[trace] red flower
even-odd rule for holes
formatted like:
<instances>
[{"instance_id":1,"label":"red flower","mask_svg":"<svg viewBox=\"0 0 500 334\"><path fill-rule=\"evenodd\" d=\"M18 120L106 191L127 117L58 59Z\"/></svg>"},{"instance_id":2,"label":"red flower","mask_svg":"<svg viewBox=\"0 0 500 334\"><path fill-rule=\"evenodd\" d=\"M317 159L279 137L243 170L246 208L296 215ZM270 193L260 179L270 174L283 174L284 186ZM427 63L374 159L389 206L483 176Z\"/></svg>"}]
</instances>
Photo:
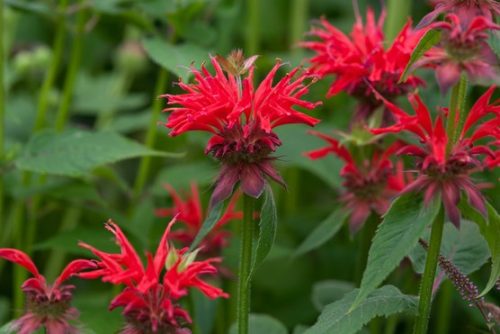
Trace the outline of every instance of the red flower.
<instances>
[{"instance_id":1,"label":"red flower","mask_svg":"<svg viewBox=\"0 0 500 334\"><path fill-rule=\"evenodd\" d=\"M167 184L164 186L173 200L173 207L157 209L155 214L160 217L171 217L176 216L178 221L184 225L184 229L179 229L170 233L170 239L179 241L184 246L190 246L200 229L206 217L201 204L198 188L196 184L192 182L191 187L191 192L184 201L173 187ZM228 246L228 239L230 232L223 230L223 226L232 220L237 219L242 219L242 213L239 211L235 211L236 202L239 196L235 195L231 200L224 214L207 236L202 241L200 247L200 252L207 256L220 254L223 247Z\"/></svg>"},{"instance_id":2,"label":"red flower","mask_svg":"<svg viewBox=\"0 0 500 334\"><path fill-rule=\"evenodd\" d=\"M405 186L405 180L403 174L402 162L400 161L395 166L389 158L397 149L401 147L401 143L397 142L387 149L383 150L377 148L370 158L359 161L356 160L351 152L336 139L318 132L310 132L313 134L326 141L329 146L306 153L312 159L318 159L323 157L330 153L334 154L345 162L345 165L341 171L341 175L344 179L343 185L345 189L340 199L351 213L349 225L352 233L357 232L363 225L373 210L380 215L384 214L388 208L392 200Z\"/></svg>"},{"instance_id":3,"label":"red flower","mask_svg":"<svg viewBox=\"0 0 500 334\"><path fill-rule=\"evenodd\" d=\"M384 48L385 38L383 31L383 27L385 15L385 10L376 23L373 10L368 10L367 14L366 25L363 25L362 19L358 16L350 37L346 35L323 18L320 20L321 26L313 28L310 33L321 40L302 42L301 45L315 52L315 56L310 59L312 66L312 71L322 77L335 74L336 78L326 95L331 96L343 91L359 99L361 103L357 117L364 118L372 113L381 103L375 97L373 90L377 90L389 98L405 95L423 83L417 76L410 76L404 84L398 83L400 77L422 33L411 30L411 21L406 24L395 39L391 46Z\"/></svg>"},{"instance_id":4,"label":"red flower","mask_svg":"<svg viewBox=\"0 0 500 334\"><path fill-rule=\"evenodd\" d=\"M482 213L486 214L484 199L477 186L470 178L470 174L481 169L483 164L479 159L480 156L487 156L495 160L495 153L491 149L500 138L500 99L491 104L490 99L496 87L492 87L478 99L468 114L463 127L459 134L456 142L452 143L445 130L443 123L444 116L440 116L433 122L429 111L417 95L410 96L410 100L416 115L410 115L395 105L386 100L385 104L394 114L397 123L389 127L371 130L376 134L385 133L398 133L404 131L410 132L417 136L420 141L420 144L409 144L402 148L400 153L414 156L418 158L419 176L405 188L404 192L419 191L424 191L424 201L427 203L440 192L445 209L450 220L458 227L460 222L460 213L457 207L462 190L467 194L470 204ZM478 121L492 114L494 116L481 124L476 125ZM488 139L493 139L493 143L488 143ZM477 143L480 139L483 143Z\"/></svg>"},{"instance_id":5,"label":"red flower","mask_svg":"<svg viewBox=\"0 0 500 334\"><path fill-rule=\"evenodd\" d=\"M421 60L416 63L415 67L424 66L430 67L435 69L437 81L443 93L458 82L462 71L466 72L471 80L478 83L490 81L495 82L500 81L500 60L495 53L487 43L489 30L499 30L500 26L495 24L488 20L483 16L479 16L466 20L455 14L448 14L445 21L433 23L430 27L442 30L442 35L440 43L435 47L428 51Z\"/></svg>"},{"instance_id":6,"label":"red flower","mask_svg":"<svg viewBox=\"0 0 500 334\"><path fill-rule=\"evenodd\" d=\"M91 279L101 278L105 282L110 282L114 284L125 284L125 289L110 303L110 310L121 306L127 323L121 333L126 334L167 333L191 333L183 326L191 321L189 314L178 305L178 300L187 294L190 287L195 287L210 298L229 297L223 291L202 281L200 275L215 274L217 270L212 264L221 261L217 258L213 258L202 261L194 261L197 251L189 253L187 248L177 250L169 246L168 239L171 227L175 222L175 217L168 225L162 237L159 245L154 256L147 253L147 264L145 268L136 251L118 226L110 220L106 225L106 229L113 233L121 250L119 254L107 253L96 249L88 244L80 243L82 247L91 250L99 259L97 269L89 272L81 273L79 277ZM161 275L165 267L166 273Z\"/></svg>"},{"instance_id":7,"label":"red flower","mask_svg":"<svg viewBox=\"0 0 500 334\"><path fill-rule=\"evenodd\" d=\"M293 123L302 123L312 126L320 121L296 110L294 106L312 109L320 104L301 100L302 96L308 92L308 87L303 82L312 75L305 73L298 74L299 69L295 68L273 86L275 74L281 66L280 61L276 64L259 86L255 89L253 85L254 66L251 61L231 66L226 65L241 61L241 53L235 53L222 63L229 71L224 72L216 58L212 57L211 62L215 70L215 75L211 74L203 65L200 71L193 69L195 80L194 84L179 83L180 88L186 93L177 95L167 94L162 96L167 98L169 107L164 110L171 112L166 126L172 129L170 135L174 136L187 131L198 130L214 133L204 152L209 153L222 162L223 166L216 183L216 187L212 196L212 205L230 196L236 183L240 182L240 186L243 192L253 197L259 197L264 189L266 176L282 184L283 180L271 164L274 158L270 156L282 143L272 129L278 126ZM246 77L241 75L248 69Z\"/></svg>"},{"instance_id":8,"label":"red flower","mask_svg":"<svg viewBox=\"0 0 500 334\"><path fill-rule=\"evenodd\" d=\"M4 248L0 248L0 257L6 260L20 265L30 272L34 277L27 279L23 284L21 288L26 296L26 301L27 305L25 314L13 322L10 329L19 334L28 334L33 333L38 329L44 327L49 334L66 334L77 333L81 332L69 322L78 318L78 311L71 305L73 285L63 285L63 283L72 276L88 269L93 269L97 267L94 262L86 260L75 260L69 263L52 285L47 284L45 277L40 274L37 268L28 255L23 252L16 249Z\"/></svg>"},{"instance_id":9,"label":"red flower","mask_svg":"<svg viewBox=\"0 0 500 334\"><path fill-rule=\"evenodd\" d=\"M422 19L416 28L421 28L428 25L437 18L440 14L451 13L459 16L461 20L465 21L467 25L475 18L479 16L482 16L489 21L493 23L493 15L500 15L500 3L496 0L433 0L434 10L422 18Z\"/></svg>"}]
</instances>

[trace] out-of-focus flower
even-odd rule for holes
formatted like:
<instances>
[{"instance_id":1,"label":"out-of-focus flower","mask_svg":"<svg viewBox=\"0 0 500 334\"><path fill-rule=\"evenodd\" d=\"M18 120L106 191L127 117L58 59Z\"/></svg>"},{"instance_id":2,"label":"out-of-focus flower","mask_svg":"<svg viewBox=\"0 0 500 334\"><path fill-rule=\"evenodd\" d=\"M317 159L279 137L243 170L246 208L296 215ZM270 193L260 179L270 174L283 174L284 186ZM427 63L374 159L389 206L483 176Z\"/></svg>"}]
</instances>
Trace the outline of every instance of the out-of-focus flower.
<instances>
[{"instance_id":1,"label":"out-of-focus flower","mask_svg":"<svg viewBox=\"0 0 500 334\"><path fill-rule=\"evenodd\" d=\"M440 14L447 14L451 13L456 15L468 25L470 21L477 17L481 16L493 23L493 17L496 15L500 15L500 3L496 0L435 0L431 2L435 9L427 14L418 24L417 28L421 28L425 27L435 20Z\"/></svg>"},{"instance_id":2,"label":"out-of-focus flower","mask_svg":"<svg viewBox=\"0 0 500 334\"><path fill-rule=\"evenodd\" d=\"M78 312L75 308L71 306L72 294L75 286L62 284L69 278L83 271L96 268L96 264L88 260L75 260L69 263L52 285L47 283L45 277L39 273L37 268L28 255L23 252L16 249L4 248L0 248L0 257L6 260L17 264L23 267L31 273L33 277L26 280L21 287L26 297L26 310L23 316L18 319L14 320L10 329L19 334L30 334L43 327L45 328L48 334L65 334L80 333L79 329L70 323L78 318Z\"/></svg>"},{"instance_id":3,"label":"out-of-focus flower","mask_svg":"<svg viewBox=\"0 0 500 334\"><path fill-rule=\"evenodd\" d=\"M121 306L127 324L121 333L128 334L172 333L177 334L191 333L189 329L184 326L191 321L190 316L178 303L179 299L188 294L188 289L192 287L198 289L209 298L228 297L222 290L203 281L200 276L216 274L217 270L212 264L220 262L220 258L213 258L202 261L194 261L198 251L189 252L187 247L179 250L169 246L168 239L170 230L175 221L175 217L168 225L162 237L155 254L147 254L147 265L144 266L137 252L117 225L109 220L105 228L114 234L116 242L120 248L120 253L116 254L103 252L85 243L79 243L82 247L91 250L99 259L97 269L79 274L81 278L94 279L101 278L103 282L109 282L113 284L125 284L125 289L110 303L110 310ZM162 274L165 268L166 272Z\"/></svg>"},{"instance_id":4,"label":"out-of-focus flower","mask_svg":"<svg viewBox=\"0 0 500 334\"><path fill-rule=\"evenodd\" d=\"M183 199L179 194L171 185L167 184L165 186L173 201L173 206L169 208L161 208L156 210L156 215L160 217L177 217L177 221L182 224L184 228L175 230L170 233L170 239L179 241L184 246L190 246L200 229L206 217L200 199L198 187L195 183L191 183L191 192ZM214 256L220 255L222 249L228 245L228 239L230 232L223 229L224 225L233 220L239 220L243 217L242 212L234 210L239 195L234 195L229 203L226 210L220 219L209 233L203 240L200 245L200 255Z\"/></svg>"},{"instance_id":5,"label":"out-of-focus flower","mask_svg":"<svg viewBox=\"0 0 500 334\"><path fill-rule=\"evenodd\" d=\"M258 198L264 190L267 176L281 184L285 183L272 164L274 157L270 156L282 143L273 131L274 128L285 124L300 123L312 126L320 121L293 108L297 106L307 109L314 109L320 102L312 103L301 99L308 91L308 86L304 84L305 80L312 77L309 73L299 73L299 68L295 68L273 86L274 77L281 66L279 61L256 89L253 84L255 56L245 61L237 51L223 62L225 73L217 57L210 58L215 72L215 76L202 66L201 70L192 69L196 81L191 84L180 82L179 86L185 93L177 95L170 94L162 95L169 100L165 111L171 112L166 126L171 129L170 135L175 136L188 131L198 130L214 133L209 141L205 151L221 161L223 166L218 177L211 201L213 205L230 196L235 185L239 182L243 193Z\"/></svg>"},{"instance_id":6,"label":"out-of-focus flower","mask_svg":"<svg viewBox=\"0 0 500 334\"><path fill-rule=\"evenodd\" d=\"M478 16L466 21L459 16L454 14L448 14L445 21L436 22L428 26L442 31L441 41L437 46L426 52L423 58L414 65L418 67L424 66L434 68L439 86L443 93L459 81L461 73L465 72L471 80L477 83L500 82L500 60L488 43L488 31L493 30L500 30L500 26L488 20L483 16Z\"/></svg>"},{"instance_id":7,"label":"out-of-focus flower","mask_svg":"<svg viewBox=\"0 0 500 334\"><path fill-rule=\"evenodd\" d=\"M484 199L478 187L471 179L470 174L483 168L480 156L496 157L492 145L500 139L500 99L491 104L489 102L496 87L492 87L477 100L466 117L463 128L458 135L458 139L454 144L446 133L443 123L444 116L439 116L433 123L429 110L417 95L410 96L410 101L416 115L410 115L389 101L385 101L386 106L392 111L397 123L386 128L372 129L374 134L408 132L417 136L421 143L416 144L409 144L402 148L399 153L414 156L418 158L417 166L419 170L418 177L405 188L404 192L423 191L425 204L439 194L450 221L458 227L460 222L460 212L457 206L462 190L467 194L470 204L486 216ZM479 120L486 119L483 123L477 124ZM457 118L456 124L460 123Z\"/></svg>"},{"instance_id":8,"label":"out-of-focus flower","mask_svg":"<svg viewBox=\"0 0 500 334\"><path fill-rule=\"evenodd\" d=\"M390 159L397 149L401 147L401 143L397 142L385 150L376 148L369 158L355 158L351 151L336 139L322 133L316 132L311 133L326 141L329 146L316 150L308 152L307 156L312 159L319 159L331 153L343 160L345 164L341 171L341 175L344 179L343 185L344 190L341 196L341 200L350 211L350 219L349 223L351 232L355 233L361 228L371 213L373 211L380 215L384 214L388 208L393 198L405 187L406 183L403 173L403 166L401 161L395 164Z\"/></svg>"},{"instance_id":9,"label":"out-of-focus flower","mask_svg":"<svg viewBox=\"0 0 500 334\"><path fill-rule=\"evenodd\" d=\"M326 19L322 18L319 26L312 29L309 35L316 36L319 40L302 42L301 46L312 50L315 54L310 60L312 67L312 71L322 77L335 75L335 79L326 95L331 96L343 91L359 99L360 104L355 118L359 119L367 118L381 103L374 95L374 89L390 99L406 94L424 83L421 79L413 75L409 76L407 82L399 83L400 77L404 70L417 43L423 32L411 30L411 22L407 22L393 42L388 48L384 47L385 43L383 29L385 10L376 22L373 11L368 9L366 22L363 26L362 18L358 16L349 37L328 22Z\"/></svg>"}]
</instances>

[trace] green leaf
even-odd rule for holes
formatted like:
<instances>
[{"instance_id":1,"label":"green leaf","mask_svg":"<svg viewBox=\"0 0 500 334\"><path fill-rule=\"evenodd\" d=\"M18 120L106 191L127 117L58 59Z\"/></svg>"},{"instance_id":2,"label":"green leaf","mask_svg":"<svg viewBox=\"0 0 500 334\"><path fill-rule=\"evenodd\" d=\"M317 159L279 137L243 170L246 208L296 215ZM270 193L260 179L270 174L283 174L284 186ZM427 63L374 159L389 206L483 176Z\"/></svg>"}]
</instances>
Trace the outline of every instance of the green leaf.
<instances>
[{"instance_id":1,"label":"green leaf","mask_svg":"<svg viewBox=\"0 0 500 334\"><path fill-rule=\"evenodd\" d=\"M198 245L203 239L213 228L220 219L221 218L225 202L226 201L219 201L215 206L211 208L207 218L206 218L191 245L190 248L191 251L195 250Z\"/></svg>"},{"instance_id":2,"label":"green leaf","mask_svg":"<svg viewBox=\"0 0 500 334\"><path fill-rule=\"evenodd\" d=\"M486 240L490 249L492 266L490 276L487 284L479 296L484 296L494 287L496 282L500 277L500 215L490 203L487 203L488 216L487 220L478 212L474 209L463 199L460 204L461 212L464 217L473 221L478 224L481 233Z\"/></svg>"},{"instance_id":3,"label":"green leaf","mask_svg":"<svg viewBox=\"0 0 500 334\"><path fill-rule=\"evenodd\" d=\"M194 314L193 325L197 328L197 332L201 334L211 334L215 323L216 313L219 300L214 300L207 298L204 294L197 290L193 289L190 293L194 306Z\"/></svg>"},{"instance_id":4,"label":"green leaf","mask_svg":"<svg viewBox=\"0 0 500 334\"><path fill-rule=\"evenodd\" d=\"M441 39L441 31L436 29L429 29L419 41L412 53L410 59L403 72L399 81L402 82L406 81L410 71L412 65L419 59L423 56L425 52L438 43Z\"/></svg>"},{"instance_id":5,"label":"green leaf","mask_svg":"<svg viewBox=\"0 0 500 334\"><path fill-rule=\"evenodd\" d=\"M194 163L185 163L168 166L160 171L154 183L153 192L156 195L162 196L168 194L163 186L163 185L167 183L171 185L175 189L179 189L183 188L188 189L192 181L195 182L200 186L209 184L214 181L217 174L217 170L216 167L205 160Z\"/></svg>"},{"instance_id":6,"label":"green leaf","mask_svg":"<svg viewBox=\"0 0 500 334\"><path fill-rule=\"evenodd\" d=\"M322 311L325 306L343 298L346 294L354 290L355 288L354 284L351 282L336 280L324 280L326 281L321 281L314 284L311 298L314 305L318 311Z\"/></svg>"},{"instance_id":7,"label":"green leaf","mask_svg":"<svg viewBox=\"0 0 500 334\"><path fill-rule=\"evenodd\" d=\"M439 211L440 205L440 201L436 200L432 201L428 206L424 205L420 197L416 194L411 193L402 195L394 201L386 214L375 235L370 248L367 262L367 266L364 272L359 293L352 307L354 308L360 304L366 297L370 293L375 290L400 262L414 247L424 232L426 227L433 222Z\"/></svg>"},{"instance_id":8,"label":"green leaf","mask_svg":"<svg viewBox=\"0 0 500 334\"><path fill-rule=\"evenodd\" d=\"M58 134L52 131L45 131L35 135L28 143L21 155L16 161L16 167L22 170L34 172L70 176L81 176L100 166L131 158L150 155L168 157L177 157L181 155L165 152L155 151L113 132L91 132L75 130Z\"/></svg>"},{"instance_id":9,"label":"green leaf","mask_svg":"<svg viewBox=\"0 0 500 334\"><path fill-rule=\"evenodd\" d=\"M407 312L408 313L416 313L417 298L415 297L402 294L396 287L388 285L380 288L372 292L360 303L353 309L349 309L355 299L359 293L358 289L344 296L344 298L325 307L319 317L317 322L303 334L327 334L332 333L353 334L358 332L367 323L372 319L378 316L388 316L397 313Z\"/></svg>"},{"instance_id":10,"label":"green leaf","mask_svg":"<svg viewBox=\"0 0 500 334\"><path fill-rule=\"evenodd\" d=\"M300 245L292 256L296 257L302 255L312 250L316 249L322 245L335 236L342 226L347 216L347 214L342 210L335 210L324 220L319 224L317 226Z\"/></svg>"},{"instance_id":11,"label":"green leaf","mask_svg":"<svg viewBox=\"0 0 500 334\"><path fill-rule=\"evenodd\" d=\"M450 260L459 268L461 272L467 275L479 269L490 257L490 252L488 248L488 244L482 236L477 225L467 220L463 220L459 229L449 223L444 226L443 238L441 246L440 254ZM426 255L428 253L418 244L409 255L416 273L421 273L424 271ZM422 238L429 240L430 232L428 229Z\"/></svg>"},{"instance_id":12,"label":"green leaf","mask_svg":"<svg viewBox=\"0 0 500 334\"><path fill-rule=\"evenodd\" d=\"M193 44L189 44L175 45L159 38L153 38L144 40L143 45L146 51L153 61L167 70L173 73L179 77L185 82L189 79L191 73L188 67L193 63L199 66L204 61L208 59L209 52Z\"/></svg>"},{"instance_id":13,"label":"green leaf","mask_svg":"<svg viewBox=\"0 0 500 334\"><path fill-rule=\"evenodd\" d=\"M6 298L0 298L0 323L3 323L6 319L9 313L10 309L9 310L10 305L9 300Z\"/></svg>"},{"instance_id":14,"label":"green leaf","mask_svg":"<svg viewBox=\"0 0 500 334\"><path fill-rule=\"evenodd\" d=\"M280 157L279 162L280 160L286 163L286 166L296 166L304 169L319 177L331 187L336 188L340 187L342 181L340 175L340 170L344 163L332 155L328 155L322 159L312 160L305 156L304 153L311 150L317 149L326 145L321 139L307 133L307 128L299 125L292 125L280 128L276 131L283 144L276 152L276 156ZM316 130L321 131L322 127L318 126ZM326 131L331 131L331 129L325 130Z\"/></svg>"},{"instance_id":15,"label":"green leaf","mask_svg":"<svg viewBox=\"0 0 500 334\"><path fill-rule=\"evenodd\" d=\"M249 314L249 334L288 334L286 327L280 322L270 316L262 314ZM238 332L236 323L234 323L229 330L229 334L237 334Z\"/></svg>"},{"instance_id":16,"label":"green leaf","mask_svg":"<svg viewBox=\"0 0 500 334\"><path fill-rule=\"evenodd\" d=\"M259 234L255 251L249 273L248 281L250 281L255 269L259 267L265 259L271 250L275 240L277 228L277 210L272 190L270 186L267 186L264 195L264 199L262 207L260 211Z\"/></svg>"}]
</instances>

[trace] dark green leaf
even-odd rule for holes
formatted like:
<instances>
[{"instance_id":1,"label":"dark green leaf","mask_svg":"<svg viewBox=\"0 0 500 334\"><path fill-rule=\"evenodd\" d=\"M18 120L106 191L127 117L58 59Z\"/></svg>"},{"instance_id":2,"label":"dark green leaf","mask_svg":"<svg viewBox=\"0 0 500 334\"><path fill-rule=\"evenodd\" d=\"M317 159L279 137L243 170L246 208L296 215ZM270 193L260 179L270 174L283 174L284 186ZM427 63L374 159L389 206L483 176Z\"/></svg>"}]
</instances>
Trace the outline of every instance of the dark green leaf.
<instances>
[{"instance_id":1,"label":"dark green leaf","mask_svg":"<svg viewBox=\"0 0 500 334\"><path fill-rule=\"evenodd\" d=\"M208 215L198 233L192 243L190 247L191 251L195 249L203 239L213 228L220 219L222 215L223 210L225 201L220 201L213 207L212 207Z\"/></svg>"},{"instance_id":2,"label":"dark green leaf","mask_svg":"<svg viewBox=\"0 0 500 334\"><path fill-rule=\"evenodd\" d=\"M364 272L359 293L352 307L354 308L360 304L366 297L370 293L375 290L400 262L414 247L424 232L426 227L433 222L439 211L440 207L440 201L436 200L432 201L428 206L424 205L418 194L409 193L401 196L394 201L385 216L383 221L379 226L371 245L367 262L367 266Z\"/></svg>"},{"instance_id":3,"label":"dark green leaf","mask_svg":"<svg viewBox=\"0 0 500 334\"><path fill-rule=\"evenodd\" d=\"M441 246L440 254L444 256L450 260L459 268L461 272L467 275L477 270L490 258L490 254L487 243L481 235L477 225L469 221L462 221L459 229L449 223L444 226L443 238ZM422 273L425 265L426 251L418 244L410 254L410 258L417 273ZM430 231L427 231L423 238L429 241Z\"/></svg>"},{"instance_id":4,"label":"dark green leaf","mask_svg":"<svg viewBox=\"0 0 500 334\"><path fill-rule=\"evenodd\" d=\"M409 61L404 70L400 79L400 83L406 81L412 66L415 62L423 56L425 52L438 43L441 39L441 31L436 29L429 29L419 41L417 45L414 49Z\"/></svg>"},{"instance_id":5,"label":"dark green leaf","mask_svg":"<svg viewBox=\"0 0 500 334\"><path fill-rule=\"evenodd\" d=\"M191 74L188 66L193 63L199 67L200 64L208 59L209 52L195 45L191 44L174 45L159 38L152 38L150 39L146 39L143 43L145 49L148 54L156 63L179 77L184 81L188 80Z\"/></svg>"},{"instance_id":6,"label":"dark green leaf","mask_svg":"<svg viewBox=\"0 0 500 334\"><path fill-rule=\"evenodd\" d=\"M193 302L195 309L194 314L193 325L199 330L195 331L201 334L212 334L216 316L218 300L213 300L208 298L202 293L197 290L192 289L190 292Z\"/></svg>"},{"instance_id":7,"label":"dark green leaf","mask_svg":"<svg viewBox=\"0 0 500 334\"><path fill-rule=\"evenodd\" d=\"M474 209L464 200L460 204L461 212L464 217L473 221L478 224L481 233L487 242L491 253L492 266L490 276L487 284L481 293L481 297L489 292L495 285L500 276L500 216L493 206L489 203L487 203L488 214L488 218L486 219Z\"/></svg>"},{"instance_id":8,"label":"dark green leaf","mask_svg":"<svg viewBox=\"0 0 500 334\"><path fill-rule=\"evenodd\" d=\"M287 334L288 332L285 326L277 320L267 315L259 314L249 314L249 334ZM238 334L237 324L233 324L229 330L229 334Z\"/></svg>"},{"instance_id":9,"label":"dark green leaf","mask_svg":"<svg viewBox=\"0 0 500 334\"><path fill-rule=\"evenodd\" d=\"M415 313L418 298L402 294L396 287L388 285L371 292L366 298L354 308L350 309L351 305L359 293L358 289L348 294L340 300L329 305L324 308L315 325L314 325L303 334L327 334L332 333L353 334L358 332L367 323L372 319L379 316L388 316L397 313L408 312Z\"/></svg>"},{"instance_id":10,"label":"dark green leaf","mask_svg":"<svg viewBox=\"0 0 500 334\"><path fill-rule=\"evenodd\" d=\"M9 313L9 308L10 304L8 299L4 298L0 298L0 323L4 323L5 319L6 320Z\"/></svg>"},{"instance_id":11,"label":"dark green leaf","mask_svg":"<svg viewBox=\"0 0 500 334\"><path fill-rule=\"evenodd\" d=\"M29 141L20 157L16 161L16 166L20 169L33 172L71 176L81 176L100 166L131 158L149 155L171 157L180 155L165 152L155 151L113 132L90 132L77 130L79 131L69 131L59 134L51 131L47 131L37 134Z\"/></svg>"},{"instance_id":12,"label":"dark green leaf","mask_svg":"<svg viewBox=\"0 0 500 334\"><path fill-rule=\"evenodd\" d=\"M324 220L319 224L317 226L300 245L295 252L293 256L296 257L306 253L319 247L335 236L342 226L346 218L346 213L342 210L335 210Z\"/></svg>"},{"instance_id":13,"label":"dark green leaf","mask_svg":"<svg viewBox=\"0 0 500 334\"><path fill-rule=\"evenodd\" d=\"M277 212L272 190L270 186L265 189L263 205L260 211L259 235L249 274L248 280L250 280L254 272L265 259L271 250L275 240L277 228Z\"/></svg>"},{"instance_id":14,"label":"dark green leaf","mask_svg":"<svg viewBox=\"0 0 500 334\"><path fill-rule=\"evenodd\" d=\"M314 284L312 294L312 302L318 311L322 311L325 306L343 298L345 295L355 289L355 287L353 283L345 281L333 280L326 280Z\"/></svg>"}]
</instances>

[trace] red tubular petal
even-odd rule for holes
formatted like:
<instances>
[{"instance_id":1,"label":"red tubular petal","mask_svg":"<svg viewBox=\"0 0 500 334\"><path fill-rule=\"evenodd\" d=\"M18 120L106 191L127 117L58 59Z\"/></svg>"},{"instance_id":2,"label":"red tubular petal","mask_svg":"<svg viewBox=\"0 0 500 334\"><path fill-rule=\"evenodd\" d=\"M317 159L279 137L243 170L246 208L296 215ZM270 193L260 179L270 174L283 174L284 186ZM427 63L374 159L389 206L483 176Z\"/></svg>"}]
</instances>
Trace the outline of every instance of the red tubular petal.
<instances>
[{"instance_id":1,"label":"red tubular petal","mask_svg":"<svg viewBox=\"0 0 500 334\"><path fill-rule=\"evenodd\" d=\"M16 249L8 248L0 248L0 257L6 260L20 265L33 274L37 278L41 276L37 268L28 255L23 252Z\"/></svg>"},{"instance_id":2,"label":"red tubular petal","mask_svg":"<svg viewBox=\"0 0 500 334\"><path fill-rule=\"evenodd\" d=\"M59 286L59 285L72 276L86 270L91 269L97 269L98 267L97 263L93 261L89 260L78 259L71 262L66 266L60 275L56 280L54 284L55 287Z\"/></svg>"}]
</instances>

